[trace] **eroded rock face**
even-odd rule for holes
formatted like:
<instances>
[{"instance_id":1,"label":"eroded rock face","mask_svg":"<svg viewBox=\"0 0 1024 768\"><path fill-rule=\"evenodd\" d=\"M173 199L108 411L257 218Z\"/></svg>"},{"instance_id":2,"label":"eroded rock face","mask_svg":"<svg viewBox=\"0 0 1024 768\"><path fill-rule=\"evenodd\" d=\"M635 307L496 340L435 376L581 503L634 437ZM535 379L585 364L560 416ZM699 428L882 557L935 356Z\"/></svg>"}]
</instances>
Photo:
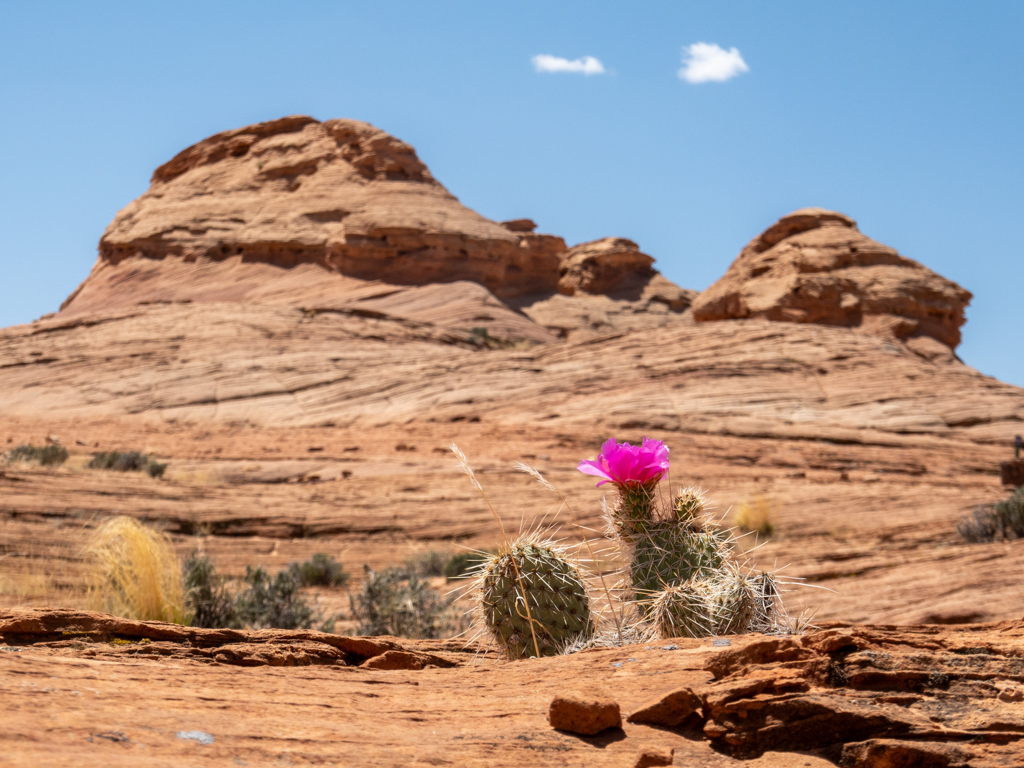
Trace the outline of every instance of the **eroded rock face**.
<instances>
[{"instance_id":1,"label":"eroded rock face","mask_svg":"<svg viewBox=\"0 0 1024 768\"><path fill-rule=\"evenodd\" d=\"M852 327L905 341L928 358L949 353L936 345L932 339L953 350L958 345L966 307L972 296L967 290L860 233L854 221L843 214L810 207L785 216L752 241L742 251L724 276L699 296L693 304L694 318L699 321L751 318Z\"/></svg>"},{"instance_id":2,"label":"eroded rock face","mask_svg":"<svg viewBox=\"0 0 1024 768\"><path fill-rule=\"evenodd\" d=\"M566 251L561 257L559 292L570 296L580 291L596 295L606 293L634 282L646 282L655 274L653 258L641 252L637 244L627 239L610 237L580 244Z\"/></svg>"},{"instance_id":3,"label":"eroded rock face","mask_svg":"<svg viewBox=\"0 0 1024 768\"><path fill-rule=\"evenodd\" d=\"M188 148L154 172L150 189L120 212L100 239L100 258L89 279L61 307L71 308L89 298L91 284L117 282L121 291L137 282L132 270L150 260L178 259L186 262L235 260L288 267L314 263L329 272L409 286L468 279L482 284L499 296L556 290L559 255L566 248L561 238L534 234L529 229L502 226L464 207L433 177L409 145L368 124L344 118L320 122L310 117L294 116L217 134Z\"/></svg>"}]
</instances>

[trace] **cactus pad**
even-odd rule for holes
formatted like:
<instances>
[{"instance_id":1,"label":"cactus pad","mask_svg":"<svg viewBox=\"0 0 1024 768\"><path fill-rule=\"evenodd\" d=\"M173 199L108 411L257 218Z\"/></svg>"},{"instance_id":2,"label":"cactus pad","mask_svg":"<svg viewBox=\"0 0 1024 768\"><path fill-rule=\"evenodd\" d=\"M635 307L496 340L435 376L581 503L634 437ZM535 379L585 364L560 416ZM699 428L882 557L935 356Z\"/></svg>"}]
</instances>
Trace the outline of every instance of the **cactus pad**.
<instances>
[{"instance_id":1,"label":"cactus pad","mask_svg":"<svg viewBox=\"0 0 1024 768\"><path fill-rule=\"evenodd\" d=\"M696 577L710 577L721 567L728 554L727 545L713 532L699 529L694 526L674 520L662 520L648 524L644 533L635 535L629 543L630 549L627 566L627 574L634 599L642 601L669 585L682 583Z\"/></svg>"},{"instance_id":2,"label":"cactus pad","mask_svg":"<svg viewBox=\"0 0 1024 768\"><path fill-rule=\"evenodd\" d=\"M712 589L709 601L709 613L712 623L714 634L719 635L741 634L747 632L759 604L757 591L748 579L733 568L726 568L719 578L711 583Z\"/></svg>"},{"instance_id":3,"label":"cactus pad","mask_svg":"<svg viewBox=\"0 0 1024 768\"><path fill-rule=\"evenodd\" d=\"M594 626L585 583L576 566L553 544L522 539L503 547L484 564L479 577L480 606L485 626L509 659L513 660L536 656L533 638L535 634L541 657L555 655L568 645L593 634ZM532 634L528 615L534 621Z\"/></svg>"},{"instance_id":4,"label":"cactus pad","mask_svg":"<svg viewBox=\"0 0 1024 768\"><path fill-rule=\"evenodd\" d=\"M708 580L699 578L664 589L655 596L651 604L651 618L661 638L678 637L700 638L714 634L713 619L711 615L710 599L713 589Z\"/></svg>"}]
</instances>

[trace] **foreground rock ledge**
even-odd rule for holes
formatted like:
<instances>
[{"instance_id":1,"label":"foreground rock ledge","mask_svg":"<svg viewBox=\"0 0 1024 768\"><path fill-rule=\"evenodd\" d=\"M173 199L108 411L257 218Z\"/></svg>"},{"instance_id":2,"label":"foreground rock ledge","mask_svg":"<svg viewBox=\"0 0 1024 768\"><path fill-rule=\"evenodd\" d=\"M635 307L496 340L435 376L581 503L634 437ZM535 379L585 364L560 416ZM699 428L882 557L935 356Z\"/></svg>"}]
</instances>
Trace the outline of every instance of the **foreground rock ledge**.
<instances>
[{"instance_id":1,"label":"foreground rock ledge","mask_svg":"<svg viewBox=\"0 0 1024 768\"><path fill-rule=\"evenodd\" d=\"M900 627L832 624L802 637L739 636L724 648L699 640L586 651L571 656L509 663L452 642L343 637L316 632L202 630L73 611L21 610L0 614L0 683L6 708L3 750L10 765L70 764L85 765L171 764L180 759L361 765L632 765L640 752L674 753L676 765L725 766L753 757L757 766L857 765L1006 766L1024 764L1024 720L1017 692L1024 689L1024 621L981 625ZM591 737L560 733L547 724L548 705L567 683L613 691L625 715L685 687L698 696L702 707L673 728L631 723ZM177 737L193 731L211 735L209 744ZM403 664L368 664L379 657L403 660Z\"/></svg>"}]
</instances>

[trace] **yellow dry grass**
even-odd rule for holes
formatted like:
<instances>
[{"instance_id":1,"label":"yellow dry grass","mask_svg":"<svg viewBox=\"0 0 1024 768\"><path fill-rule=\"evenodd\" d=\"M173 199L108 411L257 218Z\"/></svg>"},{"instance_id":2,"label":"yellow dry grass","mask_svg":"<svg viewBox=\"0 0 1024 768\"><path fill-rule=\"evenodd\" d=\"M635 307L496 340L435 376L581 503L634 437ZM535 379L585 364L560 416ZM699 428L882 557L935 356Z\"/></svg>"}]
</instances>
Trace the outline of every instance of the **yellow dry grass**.
<instances>
[{"instance_id":1,"label":"yellow dry grass","mask_svg":"<svg viewBox=\"0 0 1024 768\"><path fill-rule=\"evenodd\" d=\"M763 536L771 536L777 527L775 522L777 509L777 504L765 495L757 494L752 501L741 503L738 507L733 520L736 527L745 533L756 533Z\"/></svg>"},{"instance_id":2,"label":"yellow dry grass","mask_svg":"<svg viewBox=\"0 0 1024 768\"><path fill-rule=\"evenodd\" d=\"M11 558L7 556L0 564L0 602L6 607L37 607L41 605L54 605L56 592L51 575L36 568L22 566L15 568Z\"/></svg>"},{"instance_id":3,"label":"yellow dry grass","mask_svg":"<svg viewBox=\"0 0 1024 768\"><path fill-rule=\"evenodd\" d=\"M184 590L180 563L167 536L147 527L130 517L120 516L106 521L96 530L85 550L91 564L87 603L90 608L126 618L184 623Z\"/></svg>"}]
</instances>

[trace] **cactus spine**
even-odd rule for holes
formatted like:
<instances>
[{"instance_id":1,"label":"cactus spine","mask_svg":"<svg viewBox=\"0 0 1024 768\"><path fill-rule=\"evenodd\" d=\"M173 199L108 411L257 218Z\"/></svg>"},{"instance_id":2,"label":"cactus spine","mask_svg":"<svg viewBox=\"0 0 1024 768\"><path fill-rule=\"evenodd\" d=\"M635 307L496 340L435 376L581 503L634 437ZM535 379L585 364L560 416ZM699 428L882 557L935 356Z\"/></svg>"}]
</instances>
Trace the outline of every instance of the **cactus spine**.
<instances>
[{"instance_id":1,"label":"cactus spine","mask_svg":"<svg viewBox=\"0 0 1024 768\"><path fill-rule=\"evenodd\" d=\"M484 564L479 575L479 600L485 626L509 660L536 656L533 639L535 633L540 656L557 655L565 647L593 634L594 627L586 585L578 569L559 548L550 543L525 537L503 547ZM532 634L528 614L533 622Z\"/></svg>"}]
</instances>

